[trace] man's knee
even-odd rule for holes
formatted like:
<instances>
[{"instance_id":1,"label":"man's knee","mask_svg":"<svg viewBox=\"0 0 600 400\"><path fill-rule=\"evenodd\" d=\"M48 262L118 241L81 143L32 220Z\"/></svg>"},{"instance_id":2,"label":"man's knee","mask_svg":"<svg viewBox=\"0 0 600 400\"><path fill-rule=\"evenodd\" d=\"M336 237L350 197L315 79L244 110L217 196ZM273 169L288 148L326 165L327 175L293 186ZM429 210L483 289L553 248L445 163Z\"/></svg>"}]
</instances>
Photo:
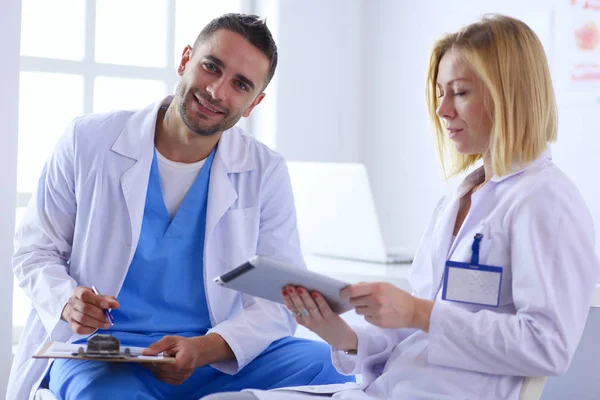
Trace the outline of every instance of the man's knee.
<instances>
[{"instance_id":1,"label":"man's knee","mask_svg":"<svg viewBox=\"0 0 600 400\"><path fill-rule=\"evenodd\" d=\"M153 399L155 398L144 394L137 385L133 382L129 385L121 380L120 382L115 382L114 377L107 375L102 375L86 381L88 382L76 381L65 382L64 386L61 390L65 396L60 398L67 400L91 400L110 399L114 400L121 399L134 399L138 400L147 399Z\"/></svg>"},{"instance_id":2,"label":"man's knee","mask_svg":"<svg viewBox=\"0 0 600 400\"><path fill-rule=\"evenodd\" d=\"M92 400L126 398L125 395L130 395L133 400L135 397L134 393L129 394L129 389L121 387L116 389L113 381L111 384L109 377L103 376L104 377L99 377L85 385L70 385L71 387L67 388L67 392L68 396L66 400L76 399L79 400Z\"/></svg>"},{"instance_id":3,"label":"man's knee","mask_svg":"<svg viewBox=\"0 0 600 400\"><path fill-rule=\"evenodd\" d=\"M331 348L327 343L301 339L296 339L299 340L290 347L294 349L294 355L296 363L303 365L324 365L322 364L332 365L331 358Z\"/></svg>"},{"instance_id":4,"label":"man's knee","mask_svg":"<svg viewBox=\"0 0 600 400\"><path fill-rule=\"evenodd\" d=\"M331 359L331 348L327 343L294 338L294 342L290 343L290 348L294 348L294 365L303 370L307 375L312 377L312 381L304 383L313 385L324 384L354 382L355 380L354 376L348 376L340 374L334 366Z\"/></svg>"},{"instance_id":5,"label":"man's knee","mask_svg":"<svg viewBox=\"0 0 600 400\"><path fill-rule=\"evenodd\" d=\"M56 394L58 398L65 400L87 400L106 399L117 400L122 399L143 400L156 398L145 393L146 389L140 378L133 371L134 366L125 364L85 363L78 362L81 364L73 364L59 363L52 366L49 385L51 391Z\"/></svg>"}]
</instances>

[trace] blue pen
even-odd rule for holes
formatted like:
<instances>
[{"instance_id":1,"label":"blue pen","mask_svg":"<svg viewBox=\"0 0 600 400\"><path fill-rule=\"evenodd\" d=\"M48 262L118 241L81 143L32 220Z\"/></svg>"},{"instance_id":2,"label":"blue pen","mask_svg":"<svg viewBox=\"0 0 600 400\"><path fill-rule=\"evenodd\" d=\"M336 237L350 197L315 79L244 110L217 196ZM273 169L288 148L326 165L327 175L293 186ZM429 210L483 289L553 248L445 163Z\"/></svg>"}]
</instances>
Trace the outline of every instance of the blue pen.
<instances>
[{"instance_id":1,"label":"blue pen","mask_svg":"<svg viewBox=\"0 0 600 400\"><path fill-rule=\"evenodd\" d=\"M103 310L106 316L109 321L111 326L114 326L114 320L108 309L105 309ZM92 285L92 289L95 294L99 296L100 296L100 294L96 288L96 287Z\"/></svg>"}]
</instances>

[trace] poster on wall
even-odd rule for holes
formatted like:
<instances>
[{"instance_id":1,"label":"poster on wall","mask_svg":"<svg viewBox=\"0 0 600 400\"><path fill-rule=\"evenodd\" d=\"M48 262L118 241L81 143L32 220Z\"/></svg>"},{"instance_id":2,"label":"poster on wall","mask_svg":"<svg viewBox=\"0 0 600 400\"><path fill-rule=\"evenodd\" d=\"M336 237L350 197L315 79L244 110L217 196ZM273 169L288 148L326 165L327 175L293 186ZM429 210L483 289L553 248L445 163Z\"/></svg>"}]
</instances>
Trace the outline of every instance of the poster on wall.
<instances>
[{"instance_id":1,"label":"poster on wall","mask_svg":"<svg viewBox=\"0 0 600 400\"><path fill-rule=\"evenodd\" d=\"M564 19L562 26L566 28L559 34L563 47L560 58L566 63L566 78L569 91L596 95L600 96L600 0L565 0L567 4L563 13L559 13L559 18Z\"/></svg>"}]
</instances>

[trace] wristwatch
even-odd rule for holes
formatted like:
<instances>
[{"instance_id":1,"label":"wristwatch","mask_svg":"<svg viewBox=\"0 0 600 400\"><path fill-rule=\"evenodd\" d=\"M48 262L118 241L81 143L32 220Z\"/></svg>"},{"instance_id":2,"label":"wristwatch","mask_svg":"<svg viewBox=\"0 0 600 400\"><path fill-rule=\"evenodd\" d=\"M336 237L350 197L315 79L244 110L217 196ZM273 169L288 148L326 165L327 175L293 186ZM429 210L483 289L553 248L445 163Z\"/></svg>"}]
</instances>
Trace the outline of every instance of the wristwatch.
<instances>
[{"instance_id":1,"label":"wristwatch","mask_svg":"<svg viewBox=\"0 0 600 400\"><path fill-rule=\"evenodd\" d=\"M357 355L357 349L347 349L349 350L344 350L344 353L347 355Z\"/></svg>"}]
</instances>

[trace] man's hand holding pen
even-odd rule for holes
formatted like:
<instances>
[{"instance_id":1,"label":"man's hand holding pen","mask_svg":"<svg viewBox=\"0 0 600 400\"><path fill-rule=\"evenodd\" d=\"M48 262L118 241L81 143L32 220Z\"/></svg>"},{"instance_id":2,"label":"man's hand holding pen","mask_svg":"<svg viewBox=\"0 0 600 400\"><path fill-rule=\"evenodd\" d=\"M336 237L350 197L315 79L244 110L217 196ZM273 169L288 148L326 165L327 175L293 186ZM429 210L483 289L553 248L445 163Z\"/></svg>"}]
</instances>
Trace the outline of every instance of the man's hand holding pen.
<instances>
[{"instance_id":1,"label":"man's hand holding pen","mask_svg":"<svg viewBox=\"0 0 600 400\"><path fill-rule=\"evenodd\" d=\"M76 288L72 295L63 309L61 318L68 323L74 333L84 335L93 333L97 329L108 329L110 326L110 322L105 314L105 310L119 308L119 304L116 298L112 296L95 294L92 288L81 286Z\"/></svg>"}]
</instances>

